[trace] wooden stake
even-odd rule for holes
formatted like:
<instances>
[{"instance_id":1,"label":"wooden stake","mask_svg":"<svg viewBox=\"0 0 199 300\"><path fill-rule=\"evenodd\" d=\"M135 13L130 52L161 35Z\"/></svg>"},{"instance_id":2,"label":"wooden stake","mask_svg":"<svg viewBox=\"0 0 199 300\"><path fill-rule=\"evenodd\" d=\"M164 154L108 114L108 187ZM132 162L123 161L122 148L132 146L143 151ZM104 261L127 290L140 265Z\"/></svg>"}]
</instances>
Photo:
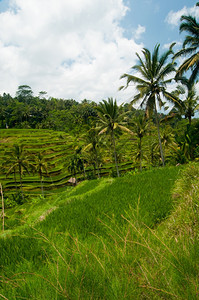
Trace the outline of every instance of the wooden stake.
<instances>
[{"instance_id":1,"label":"wooden stake","mask_svg":"<svg viewBox=\"0 0 199 300\"><path fill-rule=\"evenodd\" d=\"M4 232L4 203L3 192L2 185L0 182L0 186L2 201L2 219L3 217L2 225L2 229Z\"/></svg>"}]
</instances>

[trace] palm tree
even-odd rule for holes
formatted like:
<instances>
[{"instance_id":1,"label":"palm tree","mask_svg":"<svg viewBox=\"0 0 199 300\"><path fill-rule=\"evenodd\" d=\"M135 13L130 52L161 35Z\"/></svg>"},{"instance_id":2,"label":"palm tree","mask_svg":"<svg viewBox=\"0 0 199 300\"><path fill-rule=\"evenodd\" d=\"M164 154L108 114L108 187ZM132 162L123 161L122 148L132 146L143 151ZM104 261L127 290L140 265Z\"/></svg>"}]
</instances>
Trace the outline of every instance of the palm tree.
<instances>
[{"instance_id":1,"label":"palm tree","mask_svg":"<svg viewBox=\"0 0 199 300\"><path fill-rule=\"evenodd\" d=\"M183 73L191 69L192 74L191 75L190 80L193 84L197 78L199 73L199 24L196 19L195 17L188 15L190 16L182 16L181 19L182 22L180 26L180 32L187 32L188 35L186 36L184 41L183 44L183 48L177 52L174 56L174 59L184 56L188 56L188 57L180 66L177 71L176 78L181 77L182 77ZM199 2L197 2L195 6L199 6Z\"/></svg>"},{"instance_id":2,"label":"palm tree","mask_svg":"<svg viewBox=\"0 0 199 300\"><path fill-rule=\"evenodd\" d=\"M10 152L5 152L4 160L2 164L2 167L3 173L6 173L6 177L7 177L11 174L14 174L14 179L16 192L18 192L17 180L16 177L17 172L17 168L16 164L13 168L10 169L10 165L11 167L13 163L10 158ZM8 157L7 155L8 153ZM7 170L9 171L6 171Z\"/></svg>"},{"instance_id":3,"label":"palm tree","mask_svg":"<svg viewBox=\"0 0 199 300\"><path fill-rule=\"evenodd\" d=\"M199 108L198 99L199 101L199 96L196 96L196 91L193 87L192 89L188 91L188 94L186 99L183 103L185 104L185 118L188 118L189 122L189 125L191 125L191 121L193 116L195 115L195 110L196 112Z\"/></svg>"},{"instance_id":4,"label":"palm tree","mask_svg":"<svg viewBox=\"0 0 199 300\"><path fill-rule=\"evenodd\" d=\"M191 81L186 78L181 78L180 80L182 84L186 87L187 91L186 99L182 102L182 111L186 119L187 118L189 121L189 125L191 125L191 121L193 116L195 115L195 110L196 112L199 108L198 99L199 101L199 96L196 95L196 90L194 85ZM181 94L185 94L186 92L184 88L182 87L181 86ZM178 87L179 88L180 90L180 87Z\"/></svg>"},{"instance_id":5,"label":"palm tree","mask_svg":"<svg viewBox=\"0 0 199 300\"><path fill-rule=\"evenodd\" d=\"M18 172L20 181L20 185L22 198L24 201L24 197L22 183L22 179L24 172L25 171L29 173L29 166L33 167L33 166L30 162L30 160L27 154L24 150L24 146L22 145L14 145L14 146L11 152L6 152L6 155L9 155L9 159L7 160L10 166L7 172L7 175L12 173L13 171L16 176L16 172Z\"/></svg>"},{"instance_id":6,"label":"palm tree","mask_svg":"<svg viewBox=\"0 0 199 300\"><path fill-rule=\"evenodd\" d=\"M119 173L117 158L116 148L115 141L115 137L114 132L117 128L122 130L125 131L130 132L130 130L126 128L123 124L124 118L126 114L122 110L122 105L118 106L116 100L114 102L113 98L108 98L108 101L104 100L101 102L99 104L96 108L98 112L98 115L101 126L101 130L100 130L99 134L101 134L105 133L110 134L112 146L113 146L113 150L116 168L118 178L120 176Z\"/></svg>"},{"instance_id":7,"label":"palm tree","mask_svg":"<svg viewBox=\"0 0 199 300\"><path fill-rule=\"evenodd\" d=\"M68 168L68 169L71 173L72 177L73 175L75 179L74 185L76 185L77 180L76 176L78 171L83 171L84 173L84 177L85 179L85 174L84 159L83 159L81 154L82 148L77 146L74 153L71 157L69 161Z\"/></svg>"},{"instance_id":8,"label":"palm tree","mask_svg":"<svg viewBox=\"0 0 199 300\"><path fill-rule=\"evenodd\" d=\"M191 159L193 155L192 156L193 151L192 142L190 135L188 131L186 131L184 137L184 138L180 143L180 154L184 156L187 161Z\"/></svg>"},{"instance_id":9,"label":"palm tree","mask_svg":"<svg viewBox=\"0 0 199 300\"><path fill-rule=\"evenodd\" d=\"M142 171L142 167L143 153L142 140L143 138L147 133L149 123L147 121L146 117L145 117L141 115L137 117L133 120L133 121L128 124L134 127L133 128L134 135L136 135L138 139L138 149L137 156L139 159L140 167L140 171Z\"/></svg>"},{"instance_id":10,"label":"palm tree","mask_svg":"<svg viewBox=\"0 0 199 300\"><path fill-rule=\"evenodd\" d=\"M83 149L83 151L89 151L90 156L92 163L94 167L94 171L96 174L96 167L97 165L97 170L98 178L100 178L99 163L100 159L99 152L99 135L98 135L96 127L93 127L89 128L86 134L84 137L86 144Z\"/></svg>"},{"instance_id":11,"label":"palm tree","mask_svg":"<svg viewBox=\"0 0 199 300\"><path fill-rule=\"evenodd\" d=\"M68 167L68 169L71 174L74 178L75 179L73 183L74 187L75 186L77 181L76 178L76 171L77 173L76 168L76 162L74 157L73 156L70 160Z\"/></svg>"},{"instance_id":12,"label":"palm tree","mask_svg":"<svg viewBox=\"0 0 199 300\"><path fill-rule=\"evenodd\" d=\"M48 168L47 163L41 153L40 153L35 157L34 162L34 168L35 170L38 174L40 179L42 195L44 195L43 180L43 176L44 174L48 175Z\"/></svg>"},{"instance_id":13,"label":"palm tree","mask_svg":"<svg viewBox=\"0 0 199 300\"><path fill-rule=\"evenodd\" d=\"M159 122L157 110L157 102L161 109L164 105L163 98L173 103L178 100L172 94L168 92L166 88L168 83L172 82L172 78L169 78L175 70L175 63L173 62L167 63L168 57L173 54L172 47L167 51L160 56L159 51L160 44L156 45L152 54L150 52L148 49L144 48L142 52L144 56L144 61L141 57L137 52L136 54L139 60L138 64L132 67L132 70L136 71L140 76L140 77L133 75L127 74L123 74L120 78L126 78L127 80L126 86L120 87L120 90L128 87L130 83L135 83L138 93L131 102L133 105L141 100L141 107L145 104L146 112L146 116L149 117L154 111L158 134L159 144L161 156L162 163L164 167L164 157L162 149L160 133L159 126Z\"/></svg>"},{"instance_id":14,"label":"palm tree","mask_svg":"<svg viewBox=\"0 0 199 300\"><path fill-rule=\"evenodd\" d=\"M165 158L172 157L173 157L173 153L175 154L177 150L177 145L175 139L175 137L173 133L172 128L168 125L166 125L161 131L160 133L161 137L161 141L163 149L164 156ZM154 143L154 150L158 149L158 144Z\"/></svg>"}]
</instances>

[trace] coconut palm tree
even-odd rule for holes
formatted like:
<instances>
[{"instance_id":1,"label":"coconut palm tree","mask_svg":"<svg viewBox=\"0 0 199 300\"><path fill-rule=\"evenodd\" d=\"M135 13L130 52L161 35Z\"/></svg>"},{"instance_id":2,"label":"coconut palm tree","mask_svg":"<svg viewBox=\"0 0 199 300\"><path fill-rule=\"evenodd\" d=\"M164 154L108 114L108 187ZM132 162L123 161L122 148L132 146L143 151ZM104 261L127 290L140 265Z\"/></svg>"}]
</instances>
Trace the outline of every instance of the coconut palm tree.
<instances>
[{"instance_id":1,"label":"coconut palm tree","mask_svg":"<svg viewBox=\"0 0 199 300\"><path fill-rule=\"evenodd\" d=\"M116 100L113 100L113 98L108 98L108 101L104 100L103 101L99 103L98 107L96 107L98 114L99 121L101 125L101 129L99 133L100 134L101 134L105 133L110 134L112 146L113 146L113 150L116 168L118 178L120 176L119 173L117 158L116 148L115 141L115 136L114 132L117 128L122 130L124 131L131 132L129 129L124 126L124 120L126 113L124 113L122 109L122 105L118 106Z\"/></svg>"},{"instance_id":2,"label":"coconut palm tree","mask_svg":"<svg viewBox=\"0 0 199 300\"><path fill-rule=\"evenodd\" d=\"M15 176L17 172L19 175L20 182L20 186L22 198L24 201L24 196L22 184L22 178L25 170L28 174L29 172L29 167L33 167L33 166L30 162L30 158L24 150L24 146L22 145L14 145L13 149L9 152L5 152L7 153L5 154L9 156L8 160L9 168L7 172L7 175L12 174L10 173L14 172Z\"/></svg>"},{"instance_id":3,"label":"coconut palm tree","mask_svg":"<svg viewBox=\"0 0 199 300\"><path fill-rule=\"evenodd\" d=\"M68 167L68 170L74 178L75 179L73 183L74 187L76 184L76 180L77 182L76 177L76 171L77 173L76 168L76 162L73 156L70 160Z\"/></svg>"},{"instance_id":4,"label":"coconut palm tree","mask_svg":"<svg viewBox=\"0 0 199 300\"><path fill-rule=\"evenodd\" d=\"M84 160L81 153L82 149L82 147L77 146L74 153L71 157L69 161L68 168L68 169L71 173L72 177L73 175L75 179L74 185L76 185L77 180L76 176L78 171L83 171L84 173L84 179L85 177L85 173Z\"/></svg>"},{"instance_id":5,"label":"coconut palm tree","mask_svg":"<svg viewBox=\"0 0 199 300\"><path fill-rule=\"evenodd\" d=\"M127 81L126 86L120 87L120 90L128 87L130 83L135 83L138 91L138 94L134 96L133 100L131 101L132 105L141 101L140 107L142 107L145 105L146 116L149 117L154 113L157 127L159 144L161 156L162 163L164 167L164 157L162 149L160 133L159 126L159 122L157 110L157 103L160 109L164 106L165 102L163 102L163 98L173 103L177 101L176 97L167 91L167 84L172 81L172 75L175 70L175 62L167 62L169 56L173 54L172 47L167 51L161 55L159 54L159 50L160 44L156 45L152 54L148 49L144 48L142 51L144 58L143 60L137 52L136 54L140 63L132 67L132 70L136 72L136 75L126 74L122 74L121 79L125 77Z\"/></svg>"},{"instance_id":6,"label":"coconut palm tree","mask_svg":"<svg viewBox=\"0 0 199 300\"><path fill-rule=\"evenodd\" d=\"M167 159L171 158L176 152L177 150L177 143L176 143L174 134L171 127L168 125L167 125L163 127L160 132L161 137L161 141L163 149L164 157ZM154 150L158 150L158 143L154 143Z\"/></svg>"},{"instance_id":7,"label":"coconut palm tree","mask_svg":"<svg viewBox=\"0 0 199 300\"><path fill-rule=\"evenodd\" d=\"M6 174L6 177L11 176L9 175L14 174L14 179L16 192L18 192L17 180L16 176L17 172L17 166L14 167L10 169L10 168L12 164L12 162L10 158L10 152L5 152L4 155L4 160L1 166L2 168L3 173Z\"/></svg>"},{"instance_id":8,"label":"coconut palm tree","mask_svg":"<svg viewBox=\"0 0 199 300\"><path fill-rule=\"evenodd\" d=\"M84 134L84 139L86 144L83 148L83 151L86 152L88 151L90 155L90 159L94 167L95 174L96 172L96 166L97 168L97 174L99 179L100 177L99 164L100 160L99 141L99 136L96 127L90 127L92 128L88 128L88 130L86 134Z\"/></svg>"},{"instance_id":9,"label":"coconut palm tree","mask_svg":"<svg viewBox=\"0 0 199 300\"><path fill-rule=\"evenodd\" d=\"M129 122L129 126L130 124L133 128L133 130L132 130L134 134L138 139L138 145L137 158L139 159L140 167L140 171L142 171L142 167L143 153L142 140L143 138L147 133L148 128L149 124L147 121L146 117L142 115L139 116L133 119L133 121Z\"/></svg>"},{"instance_id":10,"label":"coconut palm tree","mask_svg":"<svg viewBox=\"0 0 199 300\"><path fill-rule=\"evenodd\" d=\"M196 95L196 91L194 87L192 87L192 88L188 90L188 94L187 97L184 102L185 106L185 118L188 118L189 122L189 125L191 125L192 117L194 117L195 113L195 112L199 110L199 103L198 105L199 96Z\"/></svg>"},{"instance_id":11,"label":"coconut palm tree","mask_svg":"<svg viewBox=\"0 0 199 300\"><path fill-rule=\"evenodd\" d=\"M198 100L199 102L199 96L197 96L196 91L195 84L185 77L182 77L177 79L181 82L172 93L178 98L178 101L180 105L176 104L172 110L171 110L169 114L165 119L165 120L170 118L171 119L177 117L185 116L185 118L189 120L189 125L191 125L192 121L192 117L194 116L196 111L199 110L199 105ZM184 100L181 99L183 96Z\"/></svg>"},{"instance_id":12,"label":"coconut palm tree","mask_svg":"<svg viewBox=\"0 0 199 300\"><path fill-rule=\"evenodd\" d=\"M34 162L34 169L38 174L40 179L42 195L44 195L43 180L43 174L48 175L48 168L47 163L41 153L40 153L35 157Z\"/></svg>"},{"instance_id":13,"label":"coconut palm tree","mask_svg":"<svg viewBox=\"0 0 199 300\"><path fill-rule=\"evenodd\" d=\"M183 78L182 77L181 82L186 88L186 89L182 90L185 95L187 89L187 93L186 98L182 103L182 108L184 116L189 120L189 125L191 125L192 118L195 114L195 113L199 108L199 103L198 105L199 97L199 96L196 95L196 89L194 83L193 83L189 80L185 78Z\"/></svg>"},{"instance_id":14,"label":"coconut palm tree","mask_svg":"<svg viewBox=\"0 0 199 300\"><path fill-rule=\"evenodd\" d=\"M182 77L183 73L191 69L191 75L190 80L192 83L195 82L198 76L199 72L199 24L196 19L195 17L188 15L190 16L184 16L184 14L181 18L180 32L186 32L187 34L184 40L183 44L183 48L177 52L174 56L174 59L178 58L183 56L188 57L180 66L177 71L176 77ZM195 6L199 6L199 2L197 2Z\"/></svg>"}]
</instances>

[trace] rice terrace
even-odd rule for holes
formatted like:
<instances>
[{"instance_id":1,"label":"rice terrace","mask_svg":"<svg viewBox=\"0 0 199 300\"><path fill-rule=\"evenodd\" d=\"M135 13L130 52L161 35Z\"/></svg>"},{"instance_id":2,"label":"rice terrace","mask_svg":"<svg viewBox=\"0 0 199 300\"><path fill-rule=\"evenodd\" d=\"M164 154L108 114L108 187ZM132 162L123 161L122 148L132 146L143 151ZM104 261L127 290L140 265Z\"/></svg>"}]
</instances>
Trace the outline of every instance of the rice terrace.
<instances>
[{"instance_id":1,"label":"rice terrace","mask_svg":"<svg viewBox=\"0 0 199 300\"><path fill-rule=\"evenodd\" d=\"M199 8L199 1L194 6L193 15L187 14L181 16L179 30L185 34L180 46L173 43L167 48L156 44L151 52L147 47L136 53L137 63L131 68L131 72L121 74L121 86L117 88L121 92L132 89L135 93L128 102L119 105L116 99L112 97L97 102L85 99L80 102L72 99L50 97L43 91L35 96L30 85L19 85L15 97L6 92L0 95L0 265L0 299L12 300L23 299L45 300L80 299L150 299L164 299L199 300L199 99L198 90L199 58L198 54L199 40L199 25L196 13Z\"/></svg>"}]
</instances>

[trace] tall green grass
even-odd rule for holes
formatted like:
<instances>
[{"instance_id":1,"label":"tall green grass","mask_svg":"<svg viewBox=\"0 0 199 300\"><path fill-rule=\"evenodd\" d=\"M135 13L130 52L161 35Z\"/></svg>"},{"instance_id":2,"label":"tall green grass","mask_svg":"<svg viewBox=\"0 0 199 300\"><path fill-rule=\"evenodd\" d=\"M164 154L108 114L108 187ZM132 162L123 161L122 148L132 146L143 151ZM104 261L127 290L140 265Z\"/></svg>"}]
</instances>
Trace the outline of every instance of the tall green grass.
<instances>
[{"instance_id":1,"label":"tall green grass","mask_svg":"<svg viewBox=\"0 0 199 300\"><path fill-rule=\"evenodd\" d=\"M67 232L69 231L72 235L76 234L82 238L87 238L91 232L95 234L104 234L104 229L98 220L102 221L112 217L121 227L125 223L121 216L123 214L127 211L136 209L139 201L139 216L148 226L153 227L168 216L172 208L172 204L170 191L174 183L174 181L179 171L179 168L168 168L166 169L159 169L138 174L135 176L126 176L122 178L110 179L101 179L100 185L104 187L100 191L96 188L86 192L82 195L84 191L84 187L79 186L69 197L73 197L71 201L67 201L60 206L57 210L50 214L46 220L40 224L40 229L47 234L51 230L55 231ZM91 183L88 183L85 188L91 188ZM97 180L92 183L97 184ZM52 229L51 224L55 224Z\"/></svg>"},{"instance_id":2,"label":"tall green grass","mask_svg":"<svg viewBox=\"0 0 199 300\"><path fill-rule=\"evenodd\" d=\"M63 299L198 299L198 252L199 248L198 237L198 187L199 169L198 165L192 165L185 171L174 167L154 170L117 179L105 179L86 182L72 190L60 196L56 203L57 209L46 215L45 219L41 222L32 221L32 226L14 232L16 236L8 235L1 239L0 246L1 275L0 280L0 294L8 299ZM188 208L187 203L188 199L190 210L193 214L189 220L189 226L182 227L181 222ZM190 182L184 190L185 181L191 169ZM24 217L31 213L31 207L29 212L24 213ZM175 183L178 177L182 178Z\"/></svg>"}]
</instances>

